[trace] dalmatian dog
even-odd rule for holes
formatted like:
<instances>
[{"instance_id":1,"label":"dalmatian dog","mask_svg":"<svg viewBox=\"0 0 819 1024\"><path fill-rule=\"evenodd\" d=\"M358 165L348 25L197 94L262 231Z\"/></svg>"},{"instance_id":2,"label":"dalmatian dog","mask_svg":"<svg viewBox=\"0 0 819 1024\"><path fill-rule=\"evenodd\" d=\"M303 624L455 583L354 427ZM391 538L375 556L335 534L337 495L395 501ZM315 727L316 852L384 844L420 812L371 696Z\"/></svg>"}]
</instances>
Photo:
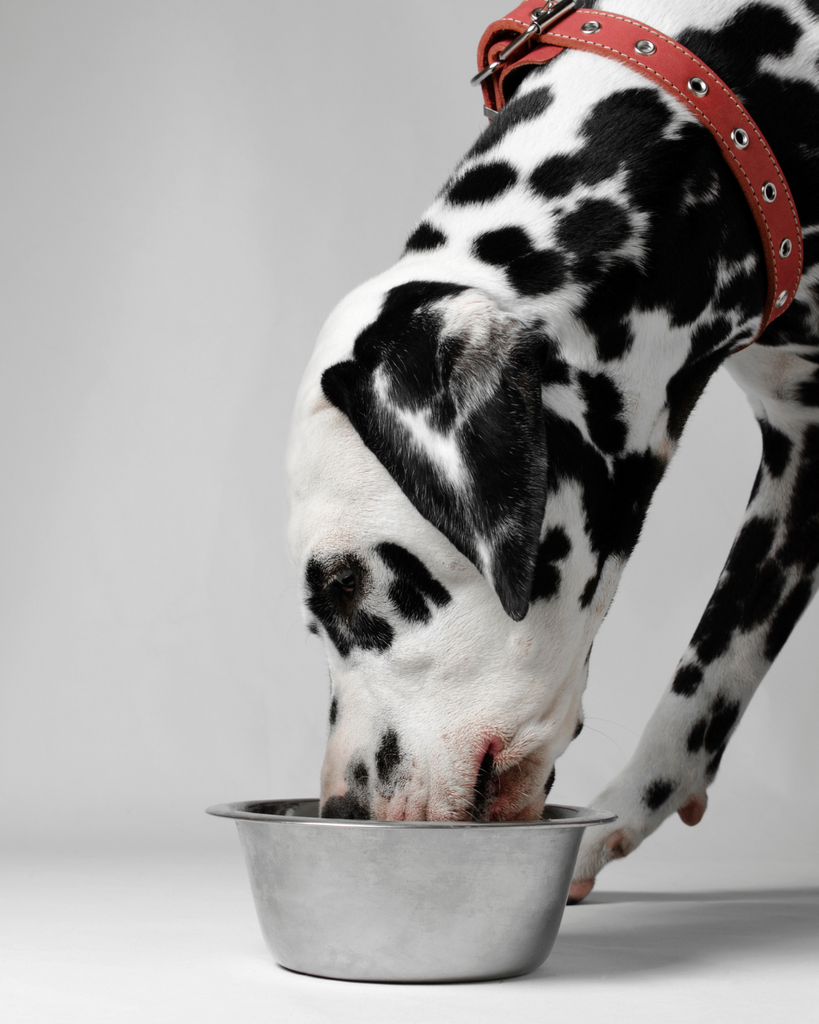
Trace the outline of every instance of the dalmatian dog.
<instances>
[{"instance_id":1,"label":"dalmatian dog","mask_svg":"<svg viewBox=\"0 0 819 1024\"><path fill-rule=\"evenodd\" d=\"M302 575L307 628L324 641L331 675L330 729L321 782L321 814L344 818L501 821L537 819L555 776L555 762L583 727L582 701L592 645L641 530L646 511L704 386L722 364L746 392L762 432L762 459L743 522L704 614L628 765L591 803L618 813L617 822L585 833L570 896L582 900L607 861L629 854L674 811L690 826L700 821L727 742L758 685L814 594L819 560L819 3L814 0L611 0L605 8L643 21L684 43L734 89L764 132L790 184L804 230L805 272L794 304L755 341L767 289L760 237L746 201L709 132L673 96L616 62L570 49L523 78L510 102L482 133L414 228L397 263L344 299L327 320L298 395L288 461L291 548Z\"/></svg>"}]
</instances>

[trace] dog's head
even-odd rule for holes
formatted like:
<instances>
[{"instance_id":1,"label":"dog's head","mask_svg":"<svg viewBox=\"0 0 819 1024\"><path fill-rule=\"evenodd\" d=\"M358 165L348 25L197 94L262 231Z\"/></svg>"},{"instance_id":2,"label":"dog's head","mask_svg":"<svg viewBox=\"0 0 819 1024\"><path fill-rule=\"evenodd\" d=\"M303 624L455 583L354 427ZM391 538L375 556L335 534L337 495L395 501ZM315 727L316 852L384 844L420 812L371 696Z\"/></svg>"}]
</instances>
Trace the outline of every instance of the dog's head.
<instances>
[{"instance_id":1,"label":"dog's head","mask_svg":"<svg viewBox=\"0 0 819 1024\"><path fill-rule=\"evenodd\" d=\"M331 320L320 352L327 368L309 371L299 402L289 461L292 506L291 544L302 571L308 628L326 642L332 682L329 743L322 778L323 813L346 817L412 818L529 817L539 815L548 776L578 725L580 689L565 682L586 678L582 617L556 630L546 614L528 615L531 603L552 596L559 563L568 555L572 542L563 530L541 537L548 465L541 396L552 347L547 334L523 326L493 306L481 292L442 282L409 281L382 290L376 300L366 289L346 302Z\"/></svg>"}]
</instances>

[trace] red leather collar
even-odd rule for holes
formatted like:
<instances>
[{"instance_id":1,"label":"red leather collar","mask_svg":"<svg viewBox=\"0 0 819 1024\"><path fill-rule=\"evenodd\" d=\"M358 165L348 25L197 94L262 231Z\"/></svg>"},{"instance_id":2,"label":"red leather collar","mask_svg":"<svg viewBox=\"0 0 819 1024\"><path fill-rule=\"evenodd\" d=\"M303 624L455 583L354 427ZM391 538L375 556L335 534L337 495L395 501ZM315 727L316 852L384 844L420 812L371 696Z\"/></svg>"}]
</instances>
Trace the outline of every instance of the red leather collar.
<instances>
[{"instance_id":1,"label":"red leather collar","mask_svg":"<svg viewBox=\"0 0 819 1024\"><path fill-rule=\"evenodd\" d=\"M798 287L803 268L803 244L798 214L784 175L762 133L734 93L709 67L676 41L637 20L595 9L576 9L573 0L550 0L546 3L527 1L486 30L478 46L478 73L472 81L482 85L487 116L493 117L506 103L506 93L519 69L548 62L565 48L585 50L615 59L655 82L690 107L716 139L724 157L743 190L757 224L764 249L768 278L768 291L761 325L756 337L790 306Z\"/></svg>"}]
</instances>

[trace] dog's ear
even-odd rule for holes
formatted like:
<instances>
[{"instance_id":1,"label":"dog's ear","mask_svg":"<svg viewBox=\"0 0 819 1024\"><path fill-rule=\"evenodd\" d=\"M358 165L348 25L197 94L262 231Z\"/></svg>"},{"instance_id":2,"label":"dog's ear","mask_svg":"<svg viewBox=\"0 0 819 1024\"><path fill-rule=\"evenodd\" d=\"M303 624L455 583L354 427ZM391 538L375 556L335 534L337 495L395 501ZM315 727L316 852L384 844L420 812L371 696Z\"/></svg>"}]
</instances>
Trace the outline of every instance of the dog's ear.
<instances>
[{"instance_id":1,"label":"dog's ear","mask_svg":"<svg viewBox=\"0 0 819 1024\"><path fill-rule=\"evenodd\" d=\"M378 316L356 339L352 358L329 367L321 378L326 398L347 415L369 449L377 456L416 508L477 566L495 589L508 616L520 621L528 609L545 501L546 481L546 451L542 411L538 342L524 336L516 320L498 310L479 292L440 282L412 282L390 290Z\"/></svg>"}]
</instances>

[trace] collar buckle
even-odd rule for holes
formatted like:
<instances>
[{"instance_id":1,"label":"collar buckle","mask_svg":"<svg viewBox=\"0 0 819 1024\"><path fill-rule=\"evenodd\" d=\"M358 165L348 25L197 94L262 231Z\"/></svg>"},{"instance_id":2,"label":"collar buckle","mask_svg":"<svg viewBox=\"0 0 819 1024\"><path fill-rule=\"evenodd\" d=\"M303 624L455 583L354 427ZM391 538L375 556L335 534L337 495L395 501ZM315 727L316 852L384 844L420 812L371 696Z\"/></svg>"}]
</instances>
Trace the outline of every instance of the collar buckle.
<instances>
[{"instance_id":1,"label":"collar buckle","mask_svg":"<svg viewBox=\"0 0 819 1024\"><path fill-rule=\"evenodd\" d=\"M498 55L497 59L471 79L471 86L479 85L488 78L515 52L525 43L535 35L539 34L576 9L576 0L549 0L546 4L536 8L532 11L530 17L532 22L525 31L521 33Z\"/></svg>"}]
</instances>

